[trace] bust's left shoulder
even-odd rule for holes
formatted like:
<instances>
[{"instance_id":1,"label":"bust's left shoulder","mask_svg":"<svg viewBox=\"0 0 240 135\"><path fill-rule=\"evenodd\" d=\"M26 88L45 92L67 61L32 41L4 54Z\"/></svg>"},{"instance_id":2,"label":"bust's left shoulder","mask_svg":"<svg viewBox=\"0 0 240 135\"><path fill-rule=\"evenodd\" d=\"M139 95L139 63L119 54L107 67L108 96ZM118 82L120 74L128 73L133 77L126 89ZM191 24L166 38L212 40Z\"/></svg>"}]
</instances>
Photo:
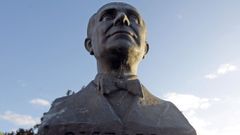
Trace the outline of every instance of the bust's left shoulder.
<instances>
[{"instance_id":1,"label":"bust's left shoulder","mask_svg":"<svg viewBox=\"0 0 240 135\"><path fill-rule=\"evenodd\" d=\"M174 104L168 101L161 99L158 97L154 95L143 85L142 84L142 89L143 97L141 101L142 101L142 104L154 106L159 106L157 107L161 106L166 107L174 105Z\"/></svg>"},{"instance_id":2,"label":"bust's left shoulder","mask_svg":"<svg viewBox=\"0 0 240 135\"><path fill-rule=\"evenodd\" d=\"M147 114L152 114L154 119L150 120L155 124L155 126L162 128L182 128L192 130L194 131L194 129L188 121L183 114L172 102L161 99L157 97L152 94L143 86L142 85L142 89L144 97L141 100L141 107L144 111L143 112L147 111Z\"/></svg>"}]
</instances>

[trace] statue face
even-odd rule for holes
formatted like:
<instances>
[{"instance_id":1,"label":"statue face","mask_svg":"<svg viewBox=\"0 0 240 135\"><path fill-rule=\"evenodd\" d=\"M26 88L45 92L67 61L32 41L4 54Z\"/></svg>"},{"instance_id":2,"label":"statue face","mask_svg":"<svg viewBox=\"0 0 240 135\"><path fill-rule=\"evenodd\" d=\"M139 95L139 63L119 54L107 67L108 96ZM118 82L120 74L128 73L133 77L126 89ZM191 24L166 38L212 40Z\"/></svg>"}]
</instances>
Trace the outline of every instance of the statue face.
<instances>
[{"instance_id":1,"label":"statue face","mask_svg":"<svg viewBox=\"0 0 240 135\"><path fill-rule=\"evenodd\" d=\"M90 49L94 54L96 58L101 58L106 56L109 57L109 54L118 53L123 53L126 55L132 55L136 57L142 58L146 53L148 48L146 41L146 29L145 24L143 20L135 8L130 5L123 3L111 3L106 5L99 9L99 11L95 15L92 21L94 21L92 24L91 22L89 27L91 35L89 38L90 40Z\"/></svg>"}]
</instances>

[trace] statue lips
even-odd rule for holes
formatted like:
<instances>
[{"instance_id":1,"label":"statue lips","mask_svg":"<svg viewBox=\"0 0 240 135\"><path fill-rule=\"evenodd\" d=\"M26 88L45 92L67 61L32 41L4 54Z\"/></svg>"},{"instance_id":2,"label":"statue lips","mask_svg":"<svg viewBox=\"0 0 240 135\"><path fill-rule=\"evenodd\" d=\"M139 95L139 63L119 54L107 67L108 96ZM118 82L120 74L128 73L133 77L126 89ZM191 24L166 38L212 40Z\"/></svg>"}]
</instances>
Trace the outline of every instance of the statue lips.
<instances>
[{"instance_id":1,"label":"statue lips","mask_svg":"<svg viewBox=\"0 0 240 135\"><path fill-rule=\"evenodd\" d=\"M136 34L128 30L121 29L119 30L115 30L109 34L108 33L107 38L114 36L121 35L119 36L124 37L124 36L127 37L125 36L129 37L129 36L135 39L136 39L137 35L136 37Z\"/></svg>"}]
</instances>

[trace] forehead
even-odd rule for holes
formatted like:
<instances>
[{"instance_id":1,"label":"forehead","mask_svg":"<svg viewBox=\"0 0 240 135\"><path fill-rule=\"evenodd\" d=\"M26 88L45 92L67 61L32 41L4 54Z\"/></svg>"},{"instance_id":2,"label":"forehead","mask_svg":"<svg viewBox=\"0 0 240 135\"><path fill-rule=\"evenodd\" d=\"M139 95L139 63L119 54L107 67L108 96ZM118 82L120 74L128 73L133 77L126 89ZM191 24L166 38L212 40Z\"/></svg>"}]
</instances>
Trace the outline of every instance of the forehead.
<instances>
[{"instance_id":1,"label":"forehead","mask_svg":"<svg viewBox=\"0 0 240 135\"><path fill-rule=\"evenodd\" d=\"M139 14L136 8L128 4L124 3L113 2L115 3L110 3L103 6L97 11L97 14L100 14L104 12L109 10L124 11L129 11L133 12L137 14Z\"/></svg>"}]
</instances>

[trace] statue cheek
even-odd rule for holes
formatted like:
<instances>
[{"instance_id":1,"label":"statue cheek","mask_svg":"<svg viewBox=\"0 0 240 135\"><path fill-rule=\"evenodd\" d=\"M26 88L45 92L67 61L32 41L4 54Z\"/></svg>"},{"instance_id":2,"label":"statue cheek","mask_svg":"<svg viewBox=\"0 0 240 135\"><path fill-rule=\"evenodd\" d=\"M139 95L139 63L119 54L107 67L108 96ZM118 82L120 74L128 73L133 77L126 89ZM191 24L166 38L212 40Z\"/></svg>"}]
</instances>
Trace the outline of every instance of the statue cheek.
<instances>
[{"instance_id":1,"label":"statue cheek","mask_svg":"<svg viewBox=\"0 0 240 135\"><path fill-rule=\"evenodd\" d=\"M144 40L145 43L146 37L146 30L141 28L140 30L139 28L139 37L142 39L140 40Z\"/></svg>"},{"instance_id":2,"label":"statue cheek","mask_svg":"<svg viewBox=\"0 0 240 135\"><path fill-rule=\"evenodd\" d=\"M106 34L111 28L112 26L113 28L113 21L109 21L102 23L100 27L102 32L102 33Z\"/></svg>"}]
</instances>

